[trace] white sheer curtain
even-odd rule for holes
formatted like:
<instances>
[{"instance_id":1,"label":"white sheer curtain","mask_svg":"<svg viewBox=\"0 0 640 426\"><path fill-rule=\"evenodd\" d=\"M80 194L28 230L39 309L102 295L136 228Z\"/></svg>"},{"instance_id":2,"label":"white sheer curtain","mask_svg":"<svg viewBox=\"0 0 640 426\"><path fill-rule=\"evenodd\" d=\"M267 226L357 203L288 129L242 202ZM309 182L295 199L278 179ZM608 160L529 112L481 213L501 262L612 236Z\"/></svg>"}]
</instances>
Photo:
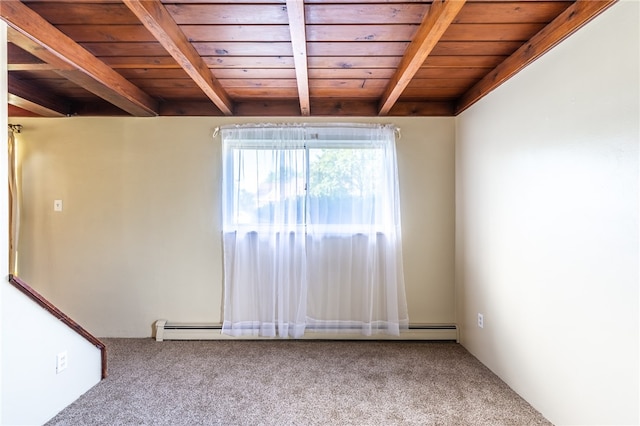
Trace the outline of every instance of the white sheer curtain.
<instances>
[{"instance_id":1,"label":"white sheer curtain","mask_svg":"<svg viewBox=\"0 0 640 426\"><path fill-rule=\"evenodd\" d=\"M306 269L304 211L300 209L300 200L304 197L306 169L303 128L269 128L223 128L223 211L224 279L225 283L223 332L232 335L292 336L299 337L304 333L306 312Z\"/></svg>"},{"instance_id":2,"label":"white sheer curtain","mask_svg":"<svg viewBox=\"0 0 640 426\"><path fill-rule=\"evenodd\" d=\"M289 337L300 337L306 331L378 333L383 332L397 335L408 323L402 264L400 215L394 128L390 126L339 124L328 126L294 125L230 126L222 128L223 150L224 315L223 333L234 335L255 335Z\"/></svg>"}]
</instances>

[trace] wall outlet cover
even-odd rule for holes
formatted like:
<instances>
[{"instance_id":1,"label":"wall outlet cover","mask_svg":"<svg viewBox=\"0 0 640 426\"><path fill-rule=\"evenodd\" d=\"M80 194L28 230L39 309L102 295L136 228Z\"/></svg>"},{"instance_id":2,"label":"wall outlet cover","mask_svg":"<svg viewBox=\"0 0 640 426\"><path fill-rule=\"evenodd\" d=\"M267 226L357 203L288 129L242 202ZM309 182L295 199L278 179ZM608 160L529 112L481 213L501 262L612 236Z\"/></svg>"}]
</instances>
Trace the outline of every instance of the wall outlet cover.
<instances>
[{"instance_id":1,"label":"wall outlet cover","mask_svg":"<svg viewBox=\"0 0 640 426\"><path fill-rule=\"evenodd\" d=\"M56 374L58 374L67 368L68 364L68 356L67 351L65 351L57 354L56 363Z\"/></svg>"}]
</instances>

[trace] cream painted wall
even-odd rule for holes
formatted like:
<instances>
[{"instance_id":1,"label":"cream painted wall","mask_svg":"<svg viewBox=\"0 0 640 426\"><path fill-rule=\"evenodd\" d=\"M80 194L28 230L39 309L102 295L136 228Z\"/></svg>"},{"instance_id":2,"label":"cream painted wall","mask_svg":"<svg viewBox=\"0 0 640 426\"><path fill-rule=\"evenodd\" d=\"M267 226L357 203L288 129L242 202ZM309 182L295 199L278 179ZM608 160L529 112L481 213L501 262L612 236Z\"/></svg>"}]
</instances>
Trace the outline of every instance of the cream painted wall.
<instances>
[{"instance_id":1,"label":"cream painted wall","mask_svg":"<svg viewBox=\"0 0 640 426\"><path fill-rule=\"evenodd\" d=\"M211 137L215 126L242 121L234 118L164 118L102 118L20 119L24 127L19 140L23 196L19 275L55 303L65 312L97 336L142 337L151 335L153 322L161 317L176 322L221 322L222 268L219 207L220 179L220 141ZM405 277L411 323L454 323L454 120L450 118L395 118L346 121L392 122L401 127L402 136L398 143L403 226ZM54 199L63 199L63 212L53 212ZM253 121L297 121L301 120L267 118Z\"/></svg>"},{"instance_id":2,"label":"cream painted wall","mask_svg":"<svg viewBox=\"0 0 640 426\"><path fill-rule=\"evenodd\" d=\"M639 330L638 325L639 249L638 229L639 179L639 13L640 3L624 1L617 4L456 119L456 173L457 177L456 274L459 322L462 326L462 344L555 424L639 424ZM484 313L484 328L476 327L477 313Z\"/></svg>"}]
</instances>

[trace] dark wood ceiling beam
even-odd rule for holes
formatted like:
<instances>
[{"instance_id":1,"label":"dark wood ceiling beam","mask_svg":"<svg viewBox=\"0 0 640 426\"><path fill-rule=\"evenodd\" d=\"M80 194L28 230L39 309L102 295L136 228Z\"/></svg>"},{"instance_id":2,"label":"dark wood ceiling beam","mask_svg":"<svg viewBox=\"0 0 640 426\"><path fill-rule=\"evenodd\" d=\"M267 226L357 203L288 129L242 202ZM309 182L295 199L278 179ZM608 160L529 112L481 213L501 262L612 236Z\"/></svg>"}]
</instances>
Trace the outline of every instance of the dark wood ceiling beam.
<instances>
[{"instance_id":1,"label":"dark wood ceiling beam","mask_svg":"<svg viewBox=\"0 0 640 426\"><path fill-rule=\"evenodd\" d=\"M7 71L56 71L56 67L46 63L11 63L7 65Z\"/></svg>"},{"instance_id":2,"label":"dark wood ceiling beam","mask_svg":"<svg viewBox=\"0 0 640 426\"><path fill-rule=\"evenodd\" d=\"M428 116L433 117L437 116L442 117L448 117L453 116L455 106L455 102L443 101L428 101L430 102L418 101L414 102L408 101L399 101L393 106L388 115L391 116Z\"/></svg>"},{"instance_id":3,"label":"dark wood ceiling beam","mask_svg":"<svg viewBox=\"0 0 640 426\"><path fill-rule=\"evenodd\" d=\"M542 55L597 16L618 0L577 0L556 18L489 73L462 96L459 100L455 111L456 115L467 109L483 97L502 84Z\"/></svg>"},{"instance_id":4,"label":"dark wood ceiling beam","mask_svg":"<svg viewBox=\"0 0 640 426\"><path fill-rule=\"evenodd\" d=\"M74 66L61 58L52 50L43 45L17 29L8 26L7 31L7 37L8 41L28 53L47 64L50 70L75 70ZM4 9L4 4L2 4L2 9Z\"/></svg>"},{"instance_id":5,"label":"dark wood ceiling beam","mask_svg":"<svg viewBox=\"0 0 640 426\"><path fill-rule=\"evenodd\" d=\"M35 102L28 98L22 97L9 91L7 94L7 101L8 105L13 106L30 113L34 116L39 117L63 117L67 115L49 108L36 101Z\"/></svg>"},{"instance_id":6,"label":"dark wood ceiling beam","mask_svg":"<svg viewBox=\"0 0 640 426\"><path fill-rule=\"evenodd\" d=\"M61 117L70 114L70 103L66 101L52 96L46 92L29 83L19 79L9 74L8 77L8 103L41 116L50 117Z\"/></svg>"},{"instance_id":7,"label":"dark wood ceiling beam","mask_svg":"<svg viewBox=\"0 0 640 426\"><path fill-rule=\"evenodd\" d=\"M107 84L97 80L93 73L88 73L83 69L78 69L73 65L60 58L52 51L14 29L9 29L7 38L14 43L50 65L49 69L76 85L94 94L129 114L136 116L157 116L157 103L153 98L112 70L107 73L113 76L114 80ZM138 101L131 101L128 96L138 96ZM130 91L127 96L123 95L124 91ZM120 83L124 86L116 86ZM117 88L113 88L114 83Z\"/></svg>"},{"instance_id":8,"label":"dark wood ceiling beam","mask_svg":"<svg viewBox=\"0 0 640 426\"><path fill-rule=\"evenodd\" d=\"M334 117L354 116L367 117L377 116L377 102L373 100L367 100L347 99L343 100L329 99L312 99L310 108L314 111L313 116L320 117ZM235 115L241 117L251 117L300 116L301 114L297 100L277 100L269 99L255 100L240 100L236 102ZM401 101L396 103L390 112L388 116L453 116L454 103L441 101L431 102L411 102ZM161 114L168 116L218 116L222 114L210 103L198 101L167 101L161 105Z\"/></svg>"},{"instance_id":9,"label":"dark wood ceiling beam","mask_svg":"<svg viewBox=\"0 0 640 426\"><path fill-rule=\"evenodd\" d=\"M214 77L206 64L164 6L159 0L123 0L127 6L187 73L214 104L226 115L233 115L233 103L218 81Z\"/></svg>"},{"instance_id":10,"label":"dark wood ceiling beam","mask_svg":"<svg viewBox=\"0 0 640 426\"><path fill-rule=\"evenodd\" d=\"M450 25L464 5L467 0L434 0L423 20L415 36L409 45L394 75L389 82L380 101L378 111L379 115L387 115L404 90Z\"/></svg>"},{"instance_id":11,"label":"dark wood ceiling beam","mask_svg":"<svg viewBox=\"0 0 640 426\"><path fill-rule=\"evenodd\" d=\"M306 30L304 2L299 0L287 0L287 9L291 39L298 92L299 96L300 108L302 116L310 116L310 104L308 74L307 50L306 45Z\"/></svg>"},{"instance_id":12,"label":"dark wood ceiling beam","mask_svg":"<svg viewBox=\"0 0 640 426\"><path fill-rule=\"evenodd\" d=\"M12 28L24 37L15 36L10 40L33 55L57 68L56 72L83 86L87 90L108 101L131 114L138 116L157 116L157 102L147 94L129 82L120 75L52 25L31 9L18 0L3 0L0 9L0 17Z\"/></svg>"}]
</instances>

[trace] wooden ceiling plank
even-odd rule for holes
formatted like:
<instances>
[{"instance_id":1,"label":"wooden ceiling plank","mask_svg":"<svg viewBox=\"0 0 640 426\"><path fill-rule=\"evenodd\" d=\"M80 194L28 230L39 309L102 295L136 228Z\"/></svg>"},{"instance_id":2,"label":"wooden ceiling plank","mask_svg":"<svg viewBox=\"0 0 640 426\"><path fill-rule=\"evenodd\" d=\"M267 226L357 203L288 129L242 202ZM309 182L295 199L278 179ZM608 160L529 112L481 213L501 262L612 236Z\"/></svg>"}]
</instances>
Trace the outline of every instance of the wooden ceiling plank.
<instances>
[{"instance_id":1,"label":"wooden ceiling plank","mask_svg":"<svg viewBox=\"0 0 640 426\"><path fill-rule=\"evenodd\" d=\"M140 24L137 19L123 4L113 3L87 3L77 1L72 8L60 7L59 2L33 2L28 6L44 18L49 22L55 25L73 24L82 25L100 24L104 22L104 17L108 15L110 24L117 25Z\"/></svg>"},{"instance_id":2,"label":"wooden ceiling plank","mask_svg":"<svg viewBox=\"0 0 640 426\"><path fill-rule=\"evenodd\" d=\"M145 78L132 78L129 80L133 83L146 90L148 88L161 88L184 89L198 89L198 88L194 81L187 76L186 78L170 78L166 79L160 78L153 79Z\"/></svg>"},{"instance_id":3,"label":"wooden ceiling plank","mask_svg":"<svg viewBox=\"0 0 640 426\"><path fill-rule=\"evenodd\" d=\"M477 55L487 56L496 55L509 56L514 52L522 45L522 41L465 41L443 41L441 40L433 49L427 60L435 56L461 56Z\"/></svg>"},{"instance_id":4,"label":"wooden ceiling plank","mask_svg":"<svg viewBox=\"0 0 640 426\"><path fill-rule=\"evenodd\" d=\"M517 41L524 42L541 30L545 25L545 23L508 23L504 24L501 23L497 24L452 24L442 36L441 39L444 42L453 42L457 41L462 42L501 41Z\"/></svg>"},{"instance_id":5,"label":"wooden ceiling plank","mask_svg":"<svg viewBox=\"0 0 640 426\"><path fill-rule=\"evenodd\" d=\"M220 84L227 89L232 87L239 88L296 88L297 84L295 78L291 79L252 79L242 78L240 79L219 79ZM185 78L176 77L166 78L148 78L146 77L140 78L133 76L130 80L135 84L142 88L167 88L178 89L182 88L197 89L194 81L187 77ZM332 83L332 87L341 87L340 83L345 81L333 80L326 80ZM356 82L353 86L360 86L363 80L346 80Z\"/></svg>"},{"instance_id":6,"label":"wooden ceiling plank","mask_svg":"<svg viewBox=\"0 0 640 426\"><path fill-rule=\"evenodd\" d=\"M387 79L362 78L348 79L342 79L331 78L327 79L314 79L310 80L311 87L315 89L321 88L344 89L353 89L357 90L364 89L371 89L375 88L381 92L386 87Z\"/></svg>"},{"instance_id":7,"label":"wooden ceiling plank","mask_svg":"<svg viewBox=\"0 0 640 426\"><path fill-rule=\"evenodd\" d=\"M294 69L290 68L228 68L230 69L221 68L219 69L212 69L212 72L216 78L221 79L291 79L295 80L296 77Z\"/></svg>"},{"instance_id":8,"label":"wooden ceiling plank","mask_svg":"<svg viewBox=\"0 0 640 426\"><path fill-rule=\"evenodd\" d=\"M74 79L78 84L82 84L85 89L99 96L131 114L138 116L157 116L157 102L147 94L129 82L116 72L79 45L18 0L3 0L0 15L7 24L22 36L14 36L10 41L42 60L51 64L60 69L59 73Z\"/></svg>"},{"instance_id":9,"label":"wooden ceiling plank","mask_svg":"<svg viewBox=\"0 0 640 426\"><path fill-rule=\"evenodd\" d=\"M387 79L391 78L395 70L392 68L354 68L350 69L330 68L317 68L308 70L310 79L367 79L371 78L380 79Z\"/></svg>"},{"instance_id":10,"label":"wooden ceiling plank","mask_svg":"<svg viewBox=\"0 0 640 426\"><path fill-rule=\"evenodd\" d=\"M482 55L474 56L476 55L453 56L440 56L430 55L425 61L421 68L457 67L463 67L465 68L470 67L493 68L505 60L507 56L486 56Z\"/></svg>"},{"instance_id":11,"label":"wooden ceiling plank","mask_svg":"<svg viewBox=\"0 0 640 426\"><path fill-rule=\"evenodd\" d=\"M293 57L278 57L274 56L272 57L204 57L203 59L210 69L223 68L294 68L294 62Z\"/></svg>"},{"instance_id":12,"label":"wooden ceiling plank","mask_svg":"<svg viewBox=\"0 0 640 426\"><path fill-rule=\"evenodd\" d=\"M386 4L357 5L351 4L315 4L306 6L307 20L308 24L314 24L318 25L327 24L333 25L350 24L419 24L429 6L428 4L423 4L415 3L413 4L398 4L400 5Z\"/></svg>"},{"instance_id":13,"label":"wooden ceiling plank","mask_svg":"<svg viewBox=\"0 0 640 426\"><path fill-rule=\"evenodd\" d=\"M448 79L452 80L469 78L479 80L484 77L487 73L491 71L492 67L422 67L415 75L412 83L419 79Z\"/></svg>"},{"instance_id":14,"label":"wooden ceiling plank","mask_svg":"<svg viewBox=\"0 0 640 426\"><path fill-rule=\"evenodd\" d=\"M169 100L160 104L160 112L162 116L223 116L222 112L208 100L202 101Z\"/></svg>"},{"instance_id":15,"label":"wooden ceiling plank","mask_svg":"<svg viewBox=\"0 0 640 426\"><path fill-rule=\"evenodd\" d=\"M127 79L143 78L150 79L189 79L188 75L182 68L166 69L162 68L158 69L137 68L139 69L122 69L118 71Z\"/></svg>"},{"instance_id":16,"label":"wooden ceiling plank","mask_svg":"<svg viewBox=\"0 0 640 426\"><path fill-rule=\"evenodd\" d=\"M93 99L74 99L73 116L112 116L110 117L126 116L125 112L111 104L95 98Z\"/></svg>"},{"instance_id":17,"label":"wooden ceiling plank","mask_svg":"<svg viewBox=\"0 0 640 426\"><path fill-rule=\"evenodd\" d=\"M51 117L62 117L70 114L70 103L53 96L28 82L19 79L9 74L8 77L8 100L10 104L42 116Z\"/></svg>"},{"instance_id":18,"label":"wooden ceiling plank","mask_svg":"<svg viewBox=\"0 0 640 426\"><path fill-rule=\"evenodd\" d=\"M455 106L454 102L448 101L410 102L412 101L397 101L388 114L390 116L453 116L454 114Z\"/></svg>"},{"instance_id":19,"label":"wooden ceiling plank","mask_svg":"<svg viewBox=\"0 0 640 426\"><path fill-rule=\"evenodd\" d=\"M257 117L274 116L300 116L301 111L298 100L294 99L289 100L283 99L274 99L270 100L262 99L247 99L238 101L236 110L238 116L252 116Z\"/></svg>"},{"instance_id":20,"label":"wooden ceiling plank","mask_svg":"<svg viewBox=\"0 0 640 426\"><path fill-rule=\"evenodd\" d=\"M143 57L169 57L169 53L155 40L152 42L91 42L82 43L83 47L101 60L105 57L134 57L138 56Z\"/></svg>"},{"instance_id":21,"label":"wooden ceiling plank","mask_svg":"<svg viewBox=\"0 0 640 426\"><path fill-rule=\"evenodd\" d=\"M179 26L186 38L193 42L212 42L225 41L248 42L290 42L290 36L288 25L199 25L185 24ZM61 31L80 43L89 42L152 42L156 39L144 25L127 25L93 24L71 25L66 24L57 26ZM346 32L352 34L357 27L352 25ZM409 31L413 26L404 25L405 31ZM131 0L145 3L152 0Z\"/></svg>"},{"instance_id":22,"label":"wooden ceiling plank","mask_svg":"<svg viewBox=\"0 0 640 426\"><path fill-rule=\"evenodd\" d=\"M209 69L165 7L159 0L147 0L143 1L131 0L124 0L124 2L143 24L182 67L203 91L225 115L233 115L233 105L229 97L217 80L213 76Z\"/></svg>"},{"instance_id":23,"label":"wooden ceiling plank","mask_svg":"<svg viewBox=\"0 0 640 426\"><path fill-rule=\"evenodd\" d=\"M287 13L281 5L233 4L220 4L213 6L209 4L166 4L166 7L178 25L287 25Z\"/></svg>"},{"instance_id":24,"label":"wooden ceiling plank","mask_svg":"<svg viewBox=\"0 0 640 426\"><path fill-rule=\"evenodd\" d=\"M308 65L307 60L305 12L304 3L298 0L287 0L287 10L293 55L300 106L302 116L310 116L310 104L308 74Z\"/></svg>"},{"instance_id":25,"label":"wooden ceiling plank","mask_svg":"<svg viewBox=\"0 0 640 426\"><path fill-rule=\"evenodd\" d=\"M271 42L267 43L253 42L194 42L193 45L201 56L279 56L293 56L291 43L287 42Z\"/></svg>"},{"instance_id":26,"label":"wooden ceiling plank","mask_svg":"<svg viewBox=\"0 0 640 426\"><path fill-rule=\"evenodd\" d=\"M375 100L364 100L360 99L356 100L352 99L324 99L320 100L312 100L312 104L314 108L314 116L377 116L377 104Z\"/></svg>"},{"instance_id":27,"label":"wooden ceiling plank","mask_svg":"<svg viewBox=\"0 0 640 426\"><path fill-rule=\"evenodd\" d=\"M365 98L373 100L379 99L384 89L375 87L369 88L357 88L353 89L349 88L342 88L318 87L313 87L313 85L310 90L312 98L334 98L338 99L343 98Z\"/></svg>"},{"instance_id":28,"label":"wooden ceiling plank","mask_svg":"<svg viewBox=\"0 0 640 426\"><path fill-rule=\"evenodd\" d=\"M249 25L181 25L180 27L189 40L196 42L216 41L261 42L290 42L290 33L287 25L261 25L257 26Z\"/></svg>"},{"instance_id":29,"label":"wooden ceiling plank","mask_svg":"<svg viewBox=\"0 0 640 426\"><path fill-rule=\"evenodd\" d=\"M156 38L142 25L112 25L108 24L90 25L69 25L65 24L56 26L59 30L74 40L79 43L92 42L154 42Z\"/></svg>"},{"instance_id":30,"label":"wooden ceiling plank","mask_svg":"<svg viewBox=\"0 0 640 426\"><path fill-rule=\"evenodd\" d=\"M413 77L464 5L467 0L434 0L428 12L425 16L415 36L408 47L395 73L384 92L379 105L379 115L387 115Z\"/></svg>"},{"instance_id":31,"label":"wooden ceiling plank","mask_svg":"<svg viewBox=\"0 0 640 426\"><path fill-rule=\"evenodd\" d=\"M403 93L400 100L407 100L411 99L416 100L421 100L426 98L431 99L449 99L453 100L456 99L466 91L466 87L454 87L438 88L434 87L420 88L408 87Z\"/></svg>"},{"instance_id":32,"label":"wooden ceiling plank","mask_svg":"<svg viewBox=\"0 0 640 426\"><path fill-rule=\"evenodd\" d=\"M390 24L378 24L374 25L368 24L358 25L350 24L344 25L307 25L307 39L311 42L364 42L377 41L382 42L386 41L390 42L407 41L411 40L416 30L416 25L408 24L388 25ZM460 0L446 0L455 2Z\"/></svg>"},{"instance_id":33,"label":"wooden ceiling plank","mask_svg":"<svg viewBox=\"0 0 640 426\"><path fill-rule=\"evenodd\" d=\"M308 60L310 69L324 68L325 69L334 69L383 68L396 68L400 62L401 57L388 56L370 57L363 56L345 57L336 56L334 57L309 57Z\"/></svg>"},{"instance_id":34,"label":"wooden ceiling plank","mask_svg":"<svg viewBox=\"0 0 640 426\"><path fill-rule=\"evenodd\" d=\"M212 69L212 73L219 79L295 79L296 77L294 69L290 68L222 68L218 69Z\"/></svg>"},{"instance_id":35,"label":"wooden ceiling plank","mask_svg":"<svg viewBox=\"0 0 640 426\"><path fill-rule=\"evenodd\" d=\"M227 89L229 94L236 98L261 99L271 99L275 98L286 99L298 99L297 88L275 88L271 87L263 88L247 88L231 87Z\"/></svg>"},{"instance_id":36,"label":"wooden ceiling plank","mask_svg":"<svg viewBox=\"0 0 640 426\"><path fill-rule=\"evenodd\" d=\"M493 3L490 8L485 4L481 3L471 2L466 5L454 21L454 23L473 23L477 24L498 23L548 23L556 16L566 9L572 3L569 1L533 1L523 2L518 0L501 3Z\"/></svg>"},{"instance_id":37,"label":"wooden ceiling plank","mask_svg":"<svg viewBox=\"0 0 640 426\"><path fill-rule=\"evenodd\" d=\"M244 88L297 88L297 83L295 79L247 79L243 78L241 79L221 79L220 82L225 88L233 87Z\"/></svg>"},{"instance_id":38,"label":"wooden ceiling plank","mask_svg":"<svg viewBox=\"0 0 640 426\"><path fill-rule=\"evenodd\" d=\"M417 92L422 89L434 89L455 88L464 91L471 87L481 79L472 77L466 78L455 78L445 77L443 78L429 78L425 79L421 78L414 78L408 86L405 93L413 89Z\"/></svg>"},{"instance_id":39,"label":"wooden ceiling plank","mask_svg":"<svg viewBox=\"0 0 640 426\"><path fill-rule=\"evenodd\" d=\"M172 100L166 101L160 104L160 115L167 116L176 116L203 117L220 116L224 115L208 98L203 101L186 100L178 100L180 101Z\"/></svg>"},{"instance_id":40,"label":"wooden ceiling plank","mask_svg":"<svg viewBox=\"0 0 640 426\"><path fill-rule=\"evenodd\" d=\"M199 87L147 87L146 89L149 93L159 97L164 100L169 99L190 99L207 100L208 98L202 91Z\"/></svg>"},{"instance_id":41,"label":"wooden ceiling plank","mask_svg":"<svg viewBox=\"0 0 640 426\"><path fill-rule=\"evenodd\" d=\"M137 56L135 57L102 57L101 60L106 64L115 69L133 69L137 68L150 69L181 69L173 57L169 56L163 57L155 57Z\"/></svg>"},{"instance_id":42,"label":"wooden ceiling plank","mask_svg":"<svg viewBox=\"0 0 640 426\"><path fill-rule=\"evenodd\" d=\"M396 56L401 57L405 51L409 43L408 41L398 42L376 42L369 41L365 42L308 42L307 47L309 56L378 56L384 53L384 56Z\"/></svg>"},{"instance_id":43,"label":"wooden ceiling plank","mask_svg":"<svg viewBox=\"0 0 640 426\"><path fill-rule=\"evenodd\" d=\"M465 110L527 66L594 18L616 2L618 0L578 0L568 8L527 42L522 45L517 51L506 59L469 90L460 97L456 108L456 115Z\"/></svg>"}]
</instances>

